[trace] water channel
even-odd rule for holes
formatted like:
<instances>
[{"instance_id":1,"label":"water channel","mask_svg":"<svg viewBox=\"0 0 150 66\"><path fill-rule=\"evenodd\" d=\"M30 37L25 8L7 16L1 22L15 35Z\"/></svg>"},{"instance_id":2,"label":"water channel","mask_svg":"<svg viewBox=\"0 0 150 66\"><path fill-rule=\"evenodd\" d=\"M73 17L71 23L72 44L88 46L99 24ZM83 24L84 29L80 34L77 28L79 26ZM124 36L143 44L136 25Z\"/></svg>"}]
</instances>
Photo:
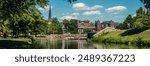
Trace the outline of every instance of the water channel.
<instances>
[{"instance_id":1,"label":"water channel","mask_svg":"<svg viewBox=\"0 0 150 66\"><path fill-rule=\"evenodd\" d=\"M85 40L48 40L44 39L40 38L42 39L37 39L34 43L37 45L41 46L45 49L150 49L150 47L146 46L138 45L133 45L129 44L131 45L123 44L109 44L99 43L95 43Z\"/></svg>"}]
</instances>

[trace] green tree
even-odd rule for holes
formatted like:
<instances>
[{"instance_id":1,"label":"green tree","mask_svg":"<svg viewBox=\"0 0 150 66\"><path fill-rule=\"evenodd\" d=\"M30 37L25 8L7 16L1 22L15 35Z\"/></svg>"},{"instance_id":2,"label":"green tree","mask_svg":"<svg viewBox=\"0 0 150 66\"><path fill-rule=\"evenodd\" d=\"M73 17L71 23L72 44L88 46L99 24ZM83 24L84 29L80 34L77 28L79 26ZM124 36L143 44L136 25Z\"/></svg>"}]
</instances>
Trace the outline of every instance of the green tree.
<instances>
[{"instance_id":1,"label":"green tree","mask_svg":"<svg viewBox=\"0 0 150 66\"><path fill-rule=\"evenodd\" d=\"M63 26L64 30L65 28L64 33L68 33L69 31L68 30L69 26L68 28L69 22L70 21L65 19L63 20L63 24L64 28Z\"/></svg>"},{"instance_id":2,"label":"green tree","mask_svg":"<svg viewBox=\"0 0 150 66\"><path fill-rule=\"evenodd\" d=\"M52 23L48 25L48 30L49 34L62 34L62 25L58 20L57 18L53 18L52 21Z\"/></svg>"},{"instance_id":3,"label":"green tree","mask_svg":"<svg viewBox=\"0 0 150 66\"><path fill-rule=\"evenodd\" d=\"M43 7L47 5L48 5L48 0L0 0L0 18L1 28L2 26L1 31L5 33L6 32L8 32L12 30L14 36L15 36L21 33L26 34L30 32L33 33L31 32L39 33L43 31L44 30L43 27L44 26L48 25L47 24L47 22L42 18L41 14L37 8L36 7L37 5L41 7ZM77 0L65 0L71 3ZM53 22L55 22L54 20Z\"/></svg>"},{"instance_id":4,"label":"green tree","mask_svg":"<svg viewBox=\"0 0 150 66\"><path fill-rule=\"evenodd\" d=\"M121 29L121 30L125 28L125 25L122 23L116 23L116 27L117 29Z\"/></svg>"},{"instance_id":5,"label":"green tree","mask_svg":"<svg viewBox=\"0 0 150 66\"><path fill-rule=\"evenodd\" d=\"M74 19L68 20L64 19L66 20L63 20L63 23L65 30L66 33L70 33L74 34L78 33L77 25L77 21L79 20Z\"/></svg>"},{"instance_id":6,"label":"green tree","mask_svg":"<svg viewBox=\"0 0 150 66\"><path fill-rule=\"evenodd\" d=\"M71 3L75 1L78 1L76 0L66 0Z\"/></svg>"},{"instance_id":7,"label":"green tree","mask_svg":"<svg viewBox=\"0 0 150 66\"><path fill-rule=\"evenodd\" d=\"M61 23L57 23L53 24L50 24L49 27L49 33L47 34L62 34L62 29L61 25L62 27Z\"/></svg>"},{"instance_id":8,"label":"green tree","mask_svg":"<svg viewBox=\"0 0 150 66\"><path fill-rule=\"evenodd\" d=\"M32 28L31 33L35 35L40 34L46 34L48 29L48 21L47 20L43 20L43 18L42 17L38 17L37 15L36 19L37 18L35 22L32 23L31 28Z\"/></svg>"},{"instance_id":9,"label":"green tree","mask_svg":"<svg viewBox=\"0 0 150 66\"><path fill-rule=\"evenodd\" d=\"M145 6L147 9L150 9L150 0L140 0Z\"/></svg>"},{"instance_id":10,"label":"green tree","mask_svg":"<svg viewBox=\"0 0 150 66\"><path fill-rule=\"evenodd\" d=\"M146 13L147 17L150 18L150 9L148 9Z\"/></svg>"},{"instance_id":11,"label":"green tree","mask_svg":"<svg viewBox=\"0 0 150 66\"><path fill-rule=\"evenodd\" d=\"M140 18L138 19L137 19L135 23L134 22L135 27L139 29L144 28L150 28L150 24L149 19L145 18Z\"/></svg>"},{"instance_id":12,"label":"green tree","mask_svg":"<svg viewBox=\"0 0 150 66\"><path fill-rule=\"evenodd\" d=\"M9 21L6 20L4 23L1 19L0 21L0 32L3 33L8 33L12 32L9 28ZM1 33L0 35L2 35Z\"/></svg>"},{"instance_id":13,"label":"green tree","mask_svg":"<svg viewBox=\"0 0 150 66\"><path fill-rule=\"evenodd\" d=\"M129 14L123 23L125 27L125 29L128 29L133 28L133 22L134 24L132 16L130 15Z\"/></svg>"},{"instance_id":14,"label":"green tree","mask_svg":"<svg viewBox=\"0 0 150 66\"><path fill-rule=\"evenodd\" d=\"M146 16L146 12L141 6L136 12L136 17L139 18L145 18Z\"/></svg>"},{"instance_id":15,"label":"green tree","mask_svg":"<svg viewBox=\"0 0 150 66\"><path fill-rule=\"evenodd\" d=\"M32 30L30 30L33 24L32 23L36 22L36 18L35 15L36 17L38 13L38 16L41 16L37 8L35 7L38 5L42 7L46 6L48 4L48 0L0 0L0 12L1 16L0 14L0 20L1 18L3 22L8 22L9 27L13 32L13 34L14 36L20 33L22 33L26 34L31 31Z\"/></svg>"},{"instance_id":16,"label":"green tree","mask_svg":"<svg viewBox=\"0 0 150 66\"><path fill-rule=\"evenodd\" d=\"M86 28L82 31L84 31L84 34L90 33L94 31L92 30L94 29Z\"/></svg>"},{"instance_id":17,"label":"green tree","mask_svg":"<svg viewBox=\"0 0 150 66\"><path fill-rule=\"evenodd\" d=\"M74 19L71 19L70 21L70 25L69 29L71 29L69 31L74 34L78 33L78 25L77 24L78 20Z\"/></svg>"},{"instance_id":18,"label":"green tree","mask_svg":"<svg viewBox=\"0 0 150 66\"><path fill-rule=\"evenodd\" d=\"M57 18L53 18L52 21L52 23L59 23L58 19Z\"/></svg>"},{"instance_id":19,"label":"green tree","mask_svg":"<svg viewBox=\"0 0 150 66\"><path fill-rule=\"evenodd\" d=\"M134 24L135 28L139 28L137 29L141 28L139 29L144 28L150 28L149 26L150 24L150 20L149 16L150 18L149 12L150 14L149 9L145 10L141 7L137 10L136 14L135 18L134 16L135 20Z\"/></svg>"}]
</instances>

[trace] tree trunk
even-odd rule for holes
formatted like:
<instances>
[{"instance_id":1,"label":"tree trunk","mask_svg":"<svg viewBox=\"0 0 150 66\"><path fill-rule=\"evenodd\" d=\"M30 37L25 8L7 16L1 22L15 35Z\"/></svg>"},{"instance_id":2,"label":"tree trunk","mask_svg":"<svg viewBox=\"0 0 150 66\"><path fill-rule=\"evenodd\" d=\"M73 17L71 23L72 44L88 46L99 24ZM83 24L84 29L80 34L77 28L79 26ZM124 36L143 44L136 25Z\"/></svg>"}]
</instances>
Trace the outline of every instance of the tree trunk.
<instances>
[{"instance_id":1,"label":"tree trunk","mask_svg":"<svg viewBox=\"0 0 150 66\"><path fill-rule=\"evenodd\" d=\"M3 38L7 38L8 36L6 32L3 33Z\"/></svg>"}]
</instances>

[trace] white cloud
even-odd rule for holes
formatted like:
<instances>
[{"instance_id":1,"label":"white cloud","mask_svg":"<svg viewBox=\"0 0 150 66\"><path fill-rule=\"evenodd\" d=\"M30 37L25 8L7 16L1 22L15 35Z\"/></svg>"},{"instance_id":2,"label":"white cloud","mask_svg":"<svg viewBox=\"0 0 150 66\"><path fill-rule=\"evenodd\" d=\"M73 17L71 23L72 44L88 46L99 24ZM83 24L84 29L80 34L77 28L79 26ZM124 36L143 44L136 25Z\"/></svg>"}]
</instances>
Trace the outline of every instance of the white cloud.
<instances>
[{"instance_id":1,"label":"white cloud","mask_svg":"<svg viewBox=\"0 0 150 66\"><path fill-rule=\"evenodd\" d=\"M97 10L95 11L87 11L82 14L88 16L95 15L101 15L101 12Z\"/></svg>"},{"instance_id":2,"label":"white cloud","mask_svg":"<svg viewBox=\"0 0 150 66\"><path fill-rule=\"evenodd\" d=\"M59 19L63 19L61 20L65 19L69 20L72 19L78 19L78 16L81 14L77 13L72 13L72 14L64 16Z\"/></svg>"},{"instance_id":3,"label":"white cloud","mask_svg":"<svg viewBox=\"0 0 150 66\"><path fill-rule=\"evenodd\" d=\"M127 9L125 6L113 6L115 7L107 8L106 11L113 14L117 14Z\"/></svg>"},{"instance_id":4,"label":"white cloud","mask_svg":"<svg viewBox=\"0 0 150 66\"><path fill-rule=\"evenodd\" d=\"M94 6L88 9L91 10L96 10L102 8L103 8L103 6L97 5Z\"/></svg>"},{"instance_id":5,"label":"white cloud","mask_svg":"<svg viewBox=\"0 0 150 66\"><path fill-rule=\"evenodd\" d=\"M38 8L39 10L43 12L48 11L49 11L50 6L48 5L43 8L39 7ZM51 10L53 8L51 5Z\"/></svg>"},{"instance_id":6,"label":"white cloud","mask_svg":"<svg viewBox=\"0 0 150 66\"><path fill-rule=\"evenodd\" d=\"M78 10L96 10L102 8L104 7L100 5L95 5L92 7L87 6L85 3L75 3L77 4L73 4L73 9Z\"/></svg>"},{"instance_id":7,"label":"white cloud","mask_svg":"<svg viewBox=\"0 0 150 66\"><path fill-rule=\"evenodd\" d=\"M65 13L64 11L61 15L69 15L69 12Z\"/></svg>"},{"instance_id":8,"label":"white cloud","mask_svg":"<svg viewBox=\"0 0 150 66\"><path fill-rule=\"evenodd\" d=\"M76 10L85 10L89 7L87 6L83 3L75 3L77 4L73 4L73 8Z\"/></svg>"},{"instance_id":9,"label":"white cloud","mask_svg":"<svg viewBox=\"0 0 150 66\"><path fill-rule=\"evenodd\" d=\"M81 15L78 13L72 13L74 14L70 14L75 17Z\"/></svg>"},{"instance_id":10,"label":"white cloud","mask_svg":"<svg viewBox=\"0 0 150 66\"><path fill-rule=\"evenodd\" d=\"M136 12L133 16L134 18L136 16Z\"/></svg>"}]
</instances>

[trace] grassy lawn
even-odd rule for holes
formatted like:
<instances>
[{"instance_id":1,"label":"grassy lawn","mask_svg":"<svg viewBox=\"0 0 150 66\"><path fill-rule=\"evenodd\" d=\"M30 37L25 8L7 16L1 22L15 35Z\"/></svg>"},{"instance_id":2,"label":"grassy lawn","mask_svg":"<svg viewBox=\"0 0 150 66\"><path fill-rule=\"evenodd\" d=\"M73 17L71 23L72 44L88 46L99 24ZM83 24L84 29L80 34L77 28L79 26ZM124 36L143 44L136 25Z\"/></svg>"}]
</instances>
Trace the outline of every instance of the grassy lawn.
<instances>
[{"instance_id":1,"label":"grassy lawn","mask_svg":"<svg viewBox=\"0 0 150 66\"><path fill-rule=\"evenodd\" d=\"M26 42L28 44L32 44L32 40L27 38L0 38L0 41L11 41L22 42Z\"/></svg>"},{"instance_id":2,"label":"grassy lawn","mask_svg":"<svg viewBox=\"0 0 150 66\"><path fill-rule=\"evenodd\" d=\"M126 31L127 30L118 30L107 33L107 35L104 35L110 37L118 36L127 37L128 36L137 38L135 37L139 37L148 38L150 39L150 29L148 30L146 30L140 33L135 34L131 35L126 35L124 36L120 35Z\"/></svg>"},{"instance_id":3,"label":"grassy lawn","mask_svg":"<svg viewBox=\"0 0 150 66\"><path fill-rule=\"evenodd\" d=\"M117 43L132 44L141 44L150 45L150 29L142 31L140 31L136 30L139 32L135 33L137 32L133 30L118 30L110 32L105 33L101 35L97 36L92 39L92 41L96 42L111 43Z\"/></svg>"},{"instance_id":4,"label":"grassy lawn","mask_svg":"<svg viewBox=\"0 0 150 66\"><path fill-rule=\"evenodd\" d=\"M0 48L5 49L15 49L19 48L17 49L29 48L32 43L32 40L27 38L5 38L7 39L3 38L0 38Z\"/></svg>"}]
</instances>

